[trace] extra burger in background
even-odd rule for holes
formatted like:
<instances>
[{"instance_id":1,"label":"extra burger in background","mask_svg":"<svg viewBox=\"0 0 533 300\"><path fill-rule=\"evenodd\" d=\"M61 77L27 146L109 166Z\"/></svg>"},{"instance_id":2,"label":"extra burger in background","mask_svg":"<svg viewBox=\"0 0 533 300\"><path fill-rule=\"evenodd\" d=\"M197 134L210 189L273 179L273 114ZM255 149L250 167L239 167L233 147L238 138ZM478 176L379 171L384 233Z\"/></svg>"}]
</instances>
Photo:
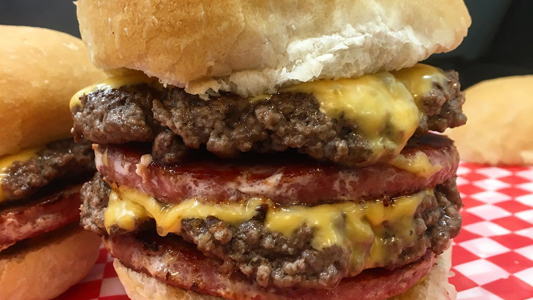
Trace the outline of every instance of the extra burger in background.
<instances>
[{"instance_id":1,"label":"extra burger in background","mask_svg":"<svg viewBox=\"0 0 533 300\"><path fill-rule=\"evenodd\" d=\"M510 166L533 165L533 139L529 136L533 129L533 119L529 117L533 109L533 75L513 76L493 79L480 82L464 91L468 101L464 108L469 116L469 125L448 133L454 139L463 160L469 162L502 166L506 165Z\"/></svg>"},{"instance_id":2,"label":"extra burger in background","mask_svg":"<svg viewBox=\"0 0 533 300\"><path fill-rule=\"evenodd\" d=\"M11 26L0 26L0 147L0 299L51 299L59 295L86 275L96 260L100 243L98 236L83 230L79 225L80 190L82 183L91 178L95 171L91 146L88 142L74 143L70 132L72 121L68 106L71 95L83 86L105 78L104 74L96 69L86 56L86 48L80 40L69 35L46 29Z\"/></svg>"},{"instance_id":3,"label":"extra burger in background","mask_svg":"<svg viewBox=\"0 0 533 300\"><path fill-rule=\"evenodd\" d=\"M471 21L463 1L401 1L173 1L155 4L145 1L111 0L107 1L81 0L77 3L81 34L94 64L115 76L79 91L71 100L75 138L93 141L99 174L82 188L82 226L102 236L121 280L132 299L382 299L454 299L454 289L448 283L451 239L459 233L461 200L455 181L459 158L451 139L429 132L465 125L466 118L461 109L464 99L456 73L416 63L435 53L456 49L466 34Z\"/></svg>"}]
</instances>

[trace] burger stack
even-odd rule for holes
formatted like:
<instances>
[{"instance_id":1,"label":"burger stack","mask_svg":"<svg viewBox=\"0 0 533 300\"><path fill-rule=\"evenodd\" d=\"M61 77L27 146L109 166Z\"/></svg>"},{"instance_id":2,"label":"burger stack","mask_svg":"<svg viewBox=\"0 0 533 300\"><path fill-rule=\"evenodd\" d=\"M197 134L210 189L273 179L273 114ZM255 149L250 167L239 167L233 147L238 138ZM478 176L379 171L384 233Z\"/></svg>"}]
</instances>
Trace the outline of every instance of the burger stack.
<instances>
[{"instance_id":1,"label":"burger stack","mask_svg":"<svg viewBox=\"0 0 533 300\"><path fill-rule=\"evenodd\" d=\"M98 174L82 188L81 224L102 237L129 296L134 299L360 299L447 299L455 296L447 281L448 248L461 227L461 199L455 183L459 157L451 139L435 133L467 123L461 107L464 101L456 71L446 71L418 63L432 54L456 49L466 34L471 21L463 1L434 2L405 0L275 1L178 1L162 2L114 0L79 0L77 5L81 34L94 64L114 76L79 91L71 100L74 139L92 141Z\"/></svg>"}]
</instances>

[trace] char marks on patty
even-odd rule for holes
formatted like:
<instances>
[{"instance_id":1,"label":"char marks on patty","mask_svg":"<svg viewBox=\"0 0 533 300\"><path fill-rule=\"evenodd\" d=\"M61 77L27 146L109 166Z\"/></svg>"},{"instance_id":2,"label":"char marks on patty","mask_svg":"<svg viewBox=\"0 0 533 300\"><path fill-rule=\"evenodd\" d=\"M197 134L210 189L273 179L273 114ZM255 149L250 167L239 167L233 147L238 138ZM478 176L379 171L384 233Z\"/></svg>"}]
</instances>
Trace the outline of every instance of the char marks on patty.
<instances>
[{"instance_id":1,"label":"char marks on patty","mask_svg":"<svg viewBox=\"0 0 533 300\"><path fill-rule=\"evenodd\" d=\"M168 163L180 161L189 148L197 149L203 147L221 157L230 158L249 151L268 152L280 152L292 148L319 160L328 160L350 166L372 163L372 143L358 130L359 126L343 117L331 118L323 114L315 97L309 94L280 93L259 101L252 101L227 94L205 101L178 88L157 89L144 85L132 85L118 89L100 90L81 97L82 106L74 106L73 111L74 124L73 131L77 139L85 138L99 144L122 144L128 142L155 142L153 152L155 159ZM456 72L449 70L447 83L443 86L435 84L432 91L421 102L424 115L415 134L420 135L430 130L443 132L446 128L463 125L467 120L461 110L465 96L461 93Z\"/></svg>"},{"instance_id":2,"label":"char marks on patty","mask_svg":"<svg viewBox=\"0 0 533 300\"><path fill-rule=\"evenodd\" d=\"M338 244L319 250L313 248L312 241L315 231L305 224L289 237L277 232L270 231L265 224L265 213L259 213L252 219L236 225L224 222L214 217L203 219L191 218L182 220L179 234L187 241L194 243L205 254L225 261L239 271L257 282L260 286L282 288L294 287L315 288L331 288L337 285L344 277L357 275L349 273L350 251ZM393 228L394 224L385 225L385 231L392 233L383 235L385 251L389 254L384 267L390 269L396 268L417 260L429 249L438 255L448 247L450 240L458 234L461 226L461 218L458 212L462 204L455 183L455 178L435 187L434 195L427 195L423 198L414 215L414 242L407 242L395 237ZM103 225L104 213L107 206L110 188L98 175L90 182L86 183L82 191L82 217L81 224L87 229L102 235L106 235ZM119 230L111 230L111 236L125 234ZM155 236L155 226L150 229ZM138 231L147 226L138 226Z\"/></svg>"}]
</instances>

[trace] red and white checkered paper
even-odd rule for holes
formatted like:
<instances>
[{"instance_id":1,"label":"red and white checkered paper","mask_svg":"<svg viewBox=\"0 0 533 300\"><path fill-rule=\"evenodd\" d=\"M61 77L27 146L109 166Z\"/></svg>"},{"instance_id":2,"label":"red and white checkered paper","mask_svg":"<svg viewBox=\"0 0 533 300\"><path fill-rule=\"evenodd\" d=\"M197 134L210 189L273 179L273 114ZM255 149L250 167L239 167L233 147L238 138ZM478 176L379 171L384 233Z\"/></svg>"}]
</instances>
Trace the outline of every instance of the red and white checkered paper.
<instances>
[{"instance_id":1,"label":"red and white checkered paper","mask_svg":"<svg viewBox=\"0 0 533 300\"><path fill-rule=\"evenodd\" d=\"M465 207L463 211L463 228L461 233L455 240L453 251L453 266L452 270L455 276L449 280L457 287L459 300L533 300L533 167L514 167L500 168L462 163L458 173L459 177L457 183L462 194ZM112 259L102 247L98 260L89 275L80 283L73 287L57 300L128 300L112 266Z\"/></svg>"}]
</instances>

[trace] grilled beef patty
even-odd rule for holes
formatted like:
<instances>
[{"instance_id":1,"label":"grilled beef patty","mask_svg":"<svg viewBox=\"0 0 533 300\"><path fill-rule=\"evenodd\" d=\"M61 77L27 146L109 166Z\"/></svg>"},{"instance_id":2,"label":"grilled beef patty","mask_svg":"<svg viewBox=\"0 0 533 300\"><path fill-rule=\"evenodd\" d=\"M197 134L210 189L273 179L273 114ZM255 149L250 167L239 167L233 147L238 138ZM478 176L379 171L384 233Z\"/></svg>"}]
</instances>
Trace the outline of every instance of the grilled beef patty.
<instances>
[{"instance_id":1,"label":"grilled beef patty","mask_svg":"<svg viewBox=\"0 0 533 300\"><path fill-rule=\"evenodd\" d=\"M91 148L91 144L87 141L83 141L76 143L71 139L54 142L47 145L41 150L37 152L37 156L26 161L16 161L4 172L5 176L2 181L1 185L4 201L25 199L33 195L46 186L56 181L65 181L72 182L74 178L91 176L96 170L94 164L94 153Z\"/></svg>"},{"instance_id":2,"label":"grilled beef patty","mask_svg":"<svg viewBox=\"0 0 533 300\"><path fill-rule=\"evenodd\" d=\"M314 95L301 93L280 93L259 101L250 101L235 95L226 94L206 101L195 95L187 94L183 89L172 87L160 90L142 84L107 90L99 90L80 97L82 106L75 106L72 111L74 122L73 131L76 139L85 138L99 144L122 144L128 142L153 142L153 159L166 163L180 162L190 149L205 148L220 157L231 158L248 151L269 152L279 152L293 148L315 159L332 161L351 166L372 164L372 142L361 132L359 125L343 117L331 118L322 113ZM457 73L449 70L447 83L443 86L435 83L432 91L421 100L423 116L420 120L416 135L424 134L429 130L442 132L446 129L465 124L466 118L461 109L464 102L464 95L460 90Z\"/></svg>"}]
</instances>

